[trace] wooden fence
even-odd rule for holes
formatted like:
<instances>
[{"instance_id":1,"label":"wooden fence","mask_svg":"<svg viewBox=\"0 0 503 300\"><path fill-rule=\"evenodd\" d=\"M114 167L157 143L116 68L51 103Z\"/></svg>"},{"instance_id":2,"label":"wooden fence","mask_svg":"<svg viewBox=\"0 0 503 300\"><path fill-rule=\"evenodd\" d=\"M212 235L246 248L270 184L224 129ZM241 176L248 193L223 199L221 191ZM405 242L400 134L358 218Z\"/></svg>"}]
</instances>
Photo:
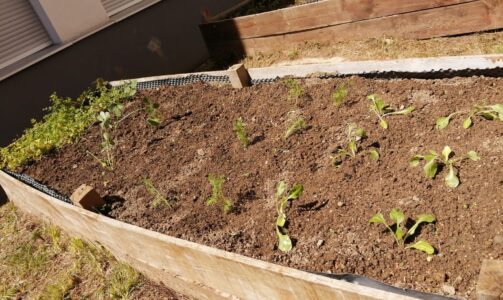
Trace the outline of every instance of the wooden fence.
<instances>
[{"instance_id":1,"label":"wooden fence","mask_svg":"<svg viewBox=\"0 0 503 300\"><path fill-rule=\"evenodd\" d=\"M385 36L389 37L421 39L462 34L503 28L503 0L328 0L310 4L225 20L200 25L200 29L211 52L220 54L230 52L240 55L252 55L259 52L287 49L306 41L322 42L374 38Z\"/></svg>"}]
</instances>

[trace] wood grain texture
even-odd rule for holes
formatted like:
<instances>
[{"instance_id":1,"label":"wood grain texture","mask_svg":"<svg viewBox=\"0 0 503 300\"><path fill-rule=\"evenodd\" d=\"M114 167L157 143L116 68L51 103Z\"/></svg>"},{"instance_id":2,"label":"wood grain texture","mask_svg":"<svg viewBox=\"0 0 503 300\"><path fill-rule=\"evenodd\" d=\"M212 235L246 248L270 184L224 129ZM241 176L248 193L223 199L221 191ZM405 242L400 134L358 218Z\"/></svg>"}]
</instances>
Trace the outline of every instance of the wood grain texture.
<instances>
[{"instance_id":1,"label":"wood grain texture","mask_svg":"<svg viewBox=\"0 0 503 300\"><path fill-rule=\"evenodd\" d=\"M321 28L341 24L421 10L448 6L456 4L472 2L476 0L333 0L331 1L324 1L253 15L235 18L212 23L202 24L200 28L206 40L210 42L226 40L243 39L262 37Z\"/></svg>"},{"instance_id":2,"label":"wood grain texture","mask_svg":"<svg viewBox=\"0 0 503 300\"><path fill-rule=\"evenodd\" d=\"M261 261L209 247L174 238L102 216L63 202L42 193L20 182L0 171L0 184L6 192L8 197L19 209L50 222L72 235L78 236L88 241L100 243L118 258L141 270L144 275L155 280L160 281L177 292L200 299L361 299L414 299L329 278Z\"/></svg>"},{"instance_id":3,"label":"wood grain texture","mask_svg":"<svg viewBox=\"0 0 503 300\"><path fill-rule=\"evenodd\" d=\"M331 41L358 40L385 36L389 37L413 39L421 39L461 34L503 28L503 0L479 0L471 2L450 6L395 15L379 18L337 25L310 30L264 37L214 42L209 42L208 46L212 53L227 52L231 51L238 55L253 55L257 53L291 48L298 44L308 41L326 42Z\"/></svg>"}]
</instances>

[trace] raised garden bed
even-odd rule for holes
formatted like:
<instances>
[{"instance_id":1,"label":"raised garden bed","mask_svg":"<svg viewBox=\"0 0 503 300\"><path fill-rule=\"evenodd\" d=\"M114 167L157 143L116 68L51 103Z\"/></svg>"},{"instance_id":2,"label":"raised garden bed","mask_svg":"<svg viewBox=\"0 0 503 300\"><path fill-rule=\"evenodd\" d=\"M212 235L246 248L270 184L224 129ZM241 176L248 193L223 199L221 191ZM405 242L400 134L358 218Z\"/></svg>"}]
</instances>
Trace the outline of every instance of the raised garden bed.
<instances>
[{"instance_id":1,"label":"raised garden bed","mask_svg":"<svg viewBox=\"0 0 503 300\"><path fill-rule=\"evenodd\" d=\"M83 183L91 184L111 202L105 213L119 220L173 236L282 265L315 272L361 274L401 287L437 293L454 293L462 297L473 297L482 259L503 259L501 237L503 233L502 206L503 170L500 166L503 149L503 122L474 117L471 129L461 127L465 115L456 115L444 130L435 130L435 119L453 112L469 110L476 104L502 103L503 79L478 77L435 80L366 79L357 76L338 79L310 79L299 81L301 88L289 87L282 81L237 90L200 83L179 87L167 86L138 92L134 99L125 103L124 115L132 114L119 123L113 132L115 169L105 171L89 153L100 154L103 135L98 124L93 125L78 142L67 146L20 170L68 195ZM423 224L410 241L426 240L436 249L433 255L397 246L392 236L379 225L369 223L369 219L379 211L386 215L393 208L400 208L411 218L424 213L435 214L437 223ZM435 179L427 179L420 168L409 167L411 156L433 150L440 152L445 146L451 146L457 158L473 150L482 158L477 161L464 161L457 167L461 184L456 189L446 187L443 179L449 168L440 169ZM292 251L284 253L277 249L275 194L279 181L284 181L291 187L295 182L304 185L303 195L288 204L286 211L288 232L294 243ZM387 130L379 126L378 119L369 109L369 94L377 94L393 107L415 106L415 111L405 116L389 116ZM358 143L361 153L334 167L332 158L346 143L346 130L349 122L365 129L367 137ZM225 213L220 206L207 206L213 188L207 179L210 174L224 177L223 194L233 202L232 212ZM144 97L161 105L157 112L161 123L157 126L148 125ZM242 118L252 144L244 148L232 128L238 118ZM147 177L170 205L154 205L155 198L143 183ZM284 134L292 122L302 117L308 127L286 139ZM344 86L348 93L342 104L337 106L332 103L332 93ZM378 148L381 157L376 162L363 152L371 147Z\"/></svg>"}]
</instances>

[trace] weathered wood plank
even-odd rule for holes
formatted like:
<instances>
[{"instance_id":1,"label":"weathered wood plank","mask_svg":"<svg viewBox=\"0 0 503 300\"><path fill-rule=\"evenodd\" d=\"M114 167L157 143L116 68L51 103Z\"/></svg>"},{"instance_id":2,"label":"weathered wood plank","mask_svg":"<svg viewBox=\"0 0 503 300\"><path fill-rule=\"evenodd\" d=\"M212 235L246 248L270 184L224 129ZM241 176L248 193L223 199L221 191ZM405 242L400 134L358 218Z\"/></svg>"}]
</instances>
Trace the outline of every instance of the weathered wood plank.
<instances>
[{"instance_id":1,"label":"weathered wood plank","mask_svg":"<svg viewBox=\"0 0 503 300\"><path fill-rule=\"evenodd\" d=\"M321 42L328 41L355 40L380 37L384 36L400 38L410 38L421 39L497 29L503 27L503 1L499 0L485 1L480 0L473 2L427 10L344 24L317 29L280 35L231 41L218 42L207 44L213 53L233 51L238 55L252 55L258 52L270 51L288 48L307 41L317 41Z\"/></svg>"},{"instance_id":2,"label":"weathered wood plank","mask_svg":"<svg viewBox=\"0 0 503 300\"><path fill-rule=\"evenodd\" d=\"M478 280L477 287L477 300L499 300L503 299L503 260L493 260L485 259L482 263L481 269Z\"/></svg>"},{"instance_id":3,"label":"weathered wood plank","mask_svg":"<svg viewBox=\"0 0 503 300\"><path fill-rule=\"evenodd\" d=\"M333 280L325 277L257 260L209 247L178 239L108 218L63 202L42 193L16 180L0 171L0 184L6 192L9 199L19 208L37 217L42 218L60 227L66 232L103 245L114 255L142 271L147 277L161 281L167 286L177 291L202 299L348 299L413 299L407 297L345 282Z\"/></svg>"},{"instance_id":4,"label":"weathered wood plank","mask_svg":"<svg viewBox=\"0 0 503 300\"><path fill-rule=\"evenodd\" d=\"M315 29L329 26L398 14L471 2L476 0L338 0L334 1L325 1L248 16L199 25L207 42L263 37Z\"/></svg>"}]
</instances>

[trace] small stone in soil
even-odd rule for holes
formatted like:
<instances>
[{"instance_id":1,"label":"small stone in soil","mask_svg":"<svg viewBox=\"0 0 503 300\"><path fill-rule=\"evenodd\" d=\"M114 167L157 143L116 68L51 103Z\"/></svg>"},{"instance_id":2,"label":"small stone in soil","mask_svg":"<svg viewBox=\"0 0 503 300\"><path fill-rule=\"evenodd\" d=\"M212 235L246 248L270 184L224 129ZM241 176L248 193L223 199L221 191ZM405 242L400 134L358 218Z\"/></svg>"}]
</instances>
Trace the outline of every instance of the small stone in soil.
<instances>
[{"instance_id":1,"label":"small stone in soil","mask_svg":"<svg viewBox=\"0 0 503 300\"><path fill-rule=\"evenodd\" d=\"M204 156L205 154L204 150L203 149L199 149L198 148L197 153L199 156Z\"/></svg>"},{"instance_id":2,"label":"small stone in soil","mask_svg":"<svg viewBox=\"0 0 503 300\"><path fill-rule=\"evenodd\" d=\"M322 239L318 240L317 245L317 247L321 247L324 243L324 240L320 240Z\"/></svg>"},{"instance_id":3,"label":"small stone in soil","mask_svg":"<svg viewBox=\"0 0 503 300\"><path fill-rule=\"evenodd\" d=\"M344 206L344 203L341 201L340 200L337 204L339 208L340 207Z\"/></svg>"},{"instance_id":4,"label":"small stone in soil","mask_svg":"<svg viewBox=\"0 0 503 300\"><path fill-rule=\"evenodd\" d=\"M446 294L451 295L455 295L456 292L454 287L450 285L446 284L444 284L441 286L441 290Z\"/></svg>"}]
</instances>

